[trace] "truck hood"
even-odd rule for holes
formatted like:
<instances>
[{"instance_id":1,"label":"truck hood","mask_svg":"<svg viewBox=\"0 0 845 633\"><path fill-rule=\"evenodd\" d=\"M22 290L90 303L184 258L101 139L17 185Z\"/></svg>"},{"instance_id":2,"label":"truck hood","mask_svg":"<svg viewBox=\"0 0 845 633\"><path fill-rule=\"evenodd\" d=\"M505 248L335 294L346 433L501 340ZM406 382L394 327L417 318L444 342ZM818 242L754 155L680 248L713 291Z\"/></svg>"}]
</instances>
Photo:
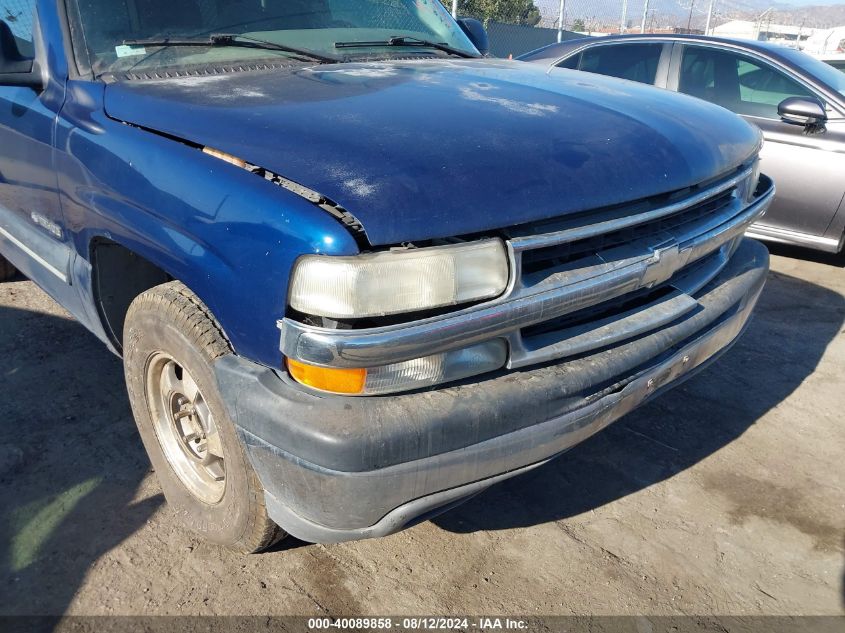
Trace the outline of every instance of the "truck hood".
<instances>
[{"instance_id":1,"label":"truck hood","mask_svg":"<svg viewBox=\"0 0 845 633\"><path fill-rule=\"evenodd\" d=\"M744 162L759 148L760 132L728 111L695 99L630 82L567 70L548 71L535 65L498 60L433 60L325 65L305 68L114 83L105 88L105 109L109 117L229 153L321 193L357 217L373 246L467 234L555 217L680 189L720 175Z\"/></svg>"}]
</instances>

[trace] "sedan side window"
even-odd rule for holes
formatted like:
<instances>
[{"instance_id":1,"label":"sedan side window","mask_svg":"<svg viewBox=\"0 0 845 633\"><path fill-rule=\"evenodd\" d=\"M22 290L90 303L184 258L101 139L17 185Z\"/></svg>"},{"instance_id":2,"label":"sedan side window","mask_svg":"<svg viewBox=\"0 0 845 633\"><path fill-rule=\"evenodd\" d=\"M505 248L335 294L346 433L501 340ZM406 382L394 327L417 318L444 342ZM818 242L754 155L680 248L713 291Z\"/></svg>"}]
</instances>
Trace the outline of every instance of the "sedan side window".
<instances>
[{"instance_id":1,"label":"sedan side window","mask_svg":"<svg viewBox=\"0 0 845 633\"><path fill-rule=\"evenodd\" d=\"M0 0L0 20L4 21L9 28L16 42L18 50L22 56L30 58L34 57L33 35L33 28L36 0Z\"/></svg>"},{"instance_id":2,"label":"sedan side window","mask_svg":"<svg viewBox=\"0 0 845 633\"><path fill-rule=\"evenodd\" d=\"M789 97L815 97L812 92L782 72L766 64L734 53L708 48L689 46L684 51L679 82L679 91L720 105L739 114L778 120L777 105Z\"/></svg>"},{"instance_id":3,"label":"sedan side window","mask_svg":"<svg viewBox=\"0 0 845 633\"><path fill-rule=\"evenodd\" d=\"M664 44L656 44L631 44L595 46L586 50L581 54L579 69L583 71L596 73L630 80L653 85ZM563 67L573 68L567 65ZM566 60L562 65L570 60Z\"/></svg>"},{"instance_id":4,"label":"sedan side window","mask_svg":"<svg viewBox=\"0 0 845 633\"><path fill-rule=\"evenodd\" d=\"M568 58L564 60L557 64L557 67L562 68L577 70L579 67L581 56L581 54L579 53Z\"/></svg>"}]
</instances>

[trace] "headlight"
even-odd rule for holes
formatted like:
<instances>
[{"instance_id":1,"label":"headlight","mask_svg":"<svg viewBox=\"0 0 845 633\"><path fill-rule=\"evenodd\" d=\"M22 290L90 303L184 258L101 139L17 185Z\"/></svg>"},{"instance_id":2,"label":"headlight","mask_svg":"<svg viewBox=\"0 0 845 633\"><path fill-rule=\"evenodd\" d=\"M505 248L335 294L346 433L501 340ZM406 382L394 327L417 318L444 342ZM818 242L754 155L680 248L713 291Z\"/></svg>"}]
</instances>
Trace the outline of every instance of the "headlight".
<instances>
[{"instance_id":1,"label":"headlight","mask_svg":"<svg viewBox=\"0 0 845 633\"><path fill-rule=\"evenodd\" d=\"M330 256L308 255L299 259L293 270L289 301L292 308L306 314L341 319L383 316L449 306L497 297L506 290L509 277L508 259L503 242L497 238L470 243L426 248L396 250L353 256Z\"/></svg>"}]
</instances>

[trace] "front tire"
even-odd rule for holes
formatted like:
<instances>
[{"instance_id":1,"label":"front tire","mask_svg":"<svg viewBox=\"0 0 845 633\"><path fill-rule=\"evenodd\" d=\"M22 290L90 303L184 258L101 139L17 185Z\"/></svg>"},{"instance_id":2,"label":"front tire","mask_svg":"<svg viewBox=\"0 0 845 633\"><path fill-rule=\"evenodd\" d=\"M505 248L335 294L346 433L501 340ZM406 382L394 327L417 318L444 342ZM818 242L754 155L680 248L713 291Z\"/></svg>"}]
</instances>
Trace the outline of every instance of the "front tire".
<instances>
[{"instance_id":1,"label":"front tire","mask_svg":"<svg viewBox=\"0 0 845 633\"><path fill-rule=\"evenodd\" d=\"M0 257L0 282L8 280L14 277L18 273L14 266L1 256Z\"/></svg>"},{"instance_id":2,"label":"front tire","mask_svg":"<svg viewBox=\"0 0 845 633\"><path fill-rule=\"evenodd\" d=\"M147 291L136 298L129 308L124 329L124 366L129 397L140 434L167 500L188 527L210 541L246 553L258 552L279 540L286 534L267 516L263 489L245 454L218 390L212 367L213 360L233 352L220 328L203 303L180 282L170 282Z\"/></svg>"}]
</instances>

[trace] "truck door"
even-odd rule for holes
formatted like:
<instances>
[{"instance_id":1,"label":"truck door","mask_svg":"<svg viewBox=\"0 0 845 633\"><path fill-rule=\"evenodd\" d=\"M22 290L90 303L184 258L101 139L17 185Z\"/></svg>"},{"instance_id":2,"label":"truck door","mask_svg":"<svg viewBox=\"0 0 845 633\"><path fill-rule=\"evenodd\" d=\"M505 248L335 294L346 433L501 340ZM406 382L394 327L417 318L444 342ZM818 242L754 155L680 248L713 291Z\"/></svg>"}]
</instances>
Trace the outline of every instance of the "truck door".
<instances>
[{"instance_id":1,"label":"truck door","mask_svg":"<svg viewBox=\"0 0 845 633\"><path fill-rule=\"evenodd\" d=\"M64 98L64 79L49 78L43 87L22 86L17 72L0 73L0 250L16 267L50 294L59 299L68 294L72 250L62 221L54 162L53 140L56 118ZM4 70L16 71L30 59L43 57L44 45L39 32L38 0L4 0L0 5L0 43L3 47Z\"/></svg>"}]
</instances>

